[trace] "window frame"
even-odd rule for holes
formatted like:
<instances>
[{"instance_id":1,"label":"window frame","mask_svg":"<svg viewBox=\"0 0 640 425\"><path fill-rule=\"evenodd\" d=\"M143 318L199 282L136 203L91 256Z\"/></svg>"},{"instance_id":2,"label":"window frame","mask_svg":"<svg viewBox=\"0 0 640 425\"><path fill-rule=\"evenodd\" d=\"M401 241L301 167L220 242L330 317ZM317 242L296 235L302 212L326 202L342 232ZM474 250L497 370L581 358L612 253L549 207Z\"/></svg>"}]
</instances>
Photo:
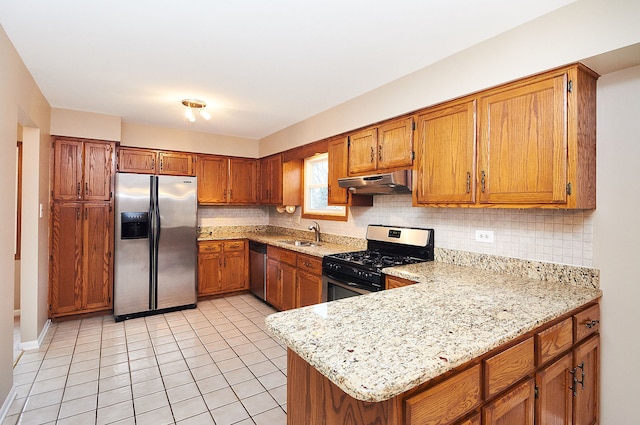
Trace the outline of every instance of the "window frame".
<instances>
[{"instance_id":1,"label":"window frame","mask_svg":"<svg viewBox=\"0 0 640 425\"><path fill-rule=\"evenodd\" d=\"M345 206L331 206L334 208L339 208L338 213L333 213L329 212L325 213L318 210L307 211L308 207L307 203L309 188L319 188L326 187L328 190L328 175L327 178L327 183L323 185L314 184L310 186L308 175L310 172L311 166L306 165L314 162L325 161L327 162L327 174L328 172L328 153L324 152L308 157L304 158L303 163L302 201L301 212L301 217L307 219L315 219L339 221L348 221L348 208Z\"/></svg>"}]
</instances>

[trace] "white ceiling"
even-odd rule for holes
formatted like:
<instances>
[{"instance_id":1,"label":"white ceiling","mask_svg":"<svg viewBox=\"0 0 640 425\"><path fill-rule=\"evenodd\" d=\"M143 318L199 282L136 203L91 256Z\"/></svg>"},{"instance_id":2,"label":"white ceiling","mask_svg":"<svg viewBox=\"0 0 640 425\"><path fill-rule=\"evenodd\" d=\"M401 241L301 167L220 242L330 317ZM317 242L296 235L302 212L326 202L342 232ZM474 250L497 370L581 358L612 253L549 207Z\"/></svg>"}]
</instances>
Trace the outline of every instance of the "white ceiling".
<instances>
[{"instance_id":1,"label":"white ceiling","mask_svg":"<svg viewBox=\"0 0 640 425\"><path fill-rule=\"evenodd\" d=\"M570 0L278 0L121 0L99 1L75 0L1 0L0 5L0 23L52 107L116 115L129 122L256 139L261 138L429 65L441 59L574 1ZM206 100L212 121L185 122L180 101L186 97Z\"/></svg>"}]
</instances>

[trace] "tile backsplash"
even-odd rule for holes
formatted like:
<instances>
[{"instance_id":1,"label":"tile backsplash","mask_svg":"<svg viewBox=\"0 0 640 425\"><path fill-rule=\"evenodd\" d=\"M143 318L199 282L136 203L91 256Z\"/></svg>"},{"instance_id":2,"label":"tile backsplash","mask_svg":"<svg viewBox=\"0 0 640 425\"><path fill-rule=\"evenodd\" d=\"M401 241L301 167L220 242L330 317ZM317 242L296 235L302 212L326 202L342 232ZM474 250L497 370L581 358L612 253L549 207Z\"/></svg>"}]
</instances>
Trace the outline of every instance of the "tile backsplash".
<instances>
[{"instance_id":1,"label":"tile backsplash","mask_svg":"<svg viewBox=\"0 0 640 425\"><path fill-rule=\"evenodd\" d=\"M412 207L410 195L380 195L374 197L374 207L351 207L348 222L328 221L319 221L322 232L359 238L365 238L367 224L378 224L434 228L436 247L523 259L588 267L592 267L593 241L592 211L569 210L436 208ZM268 225L306 230L312 221L302 218L298 207L293 214L279 213L272 207L200 207L199 212L199 226ZM494 231L494 243L476 242L475 237L476 230Z\"/></svg>"}]
</instances>

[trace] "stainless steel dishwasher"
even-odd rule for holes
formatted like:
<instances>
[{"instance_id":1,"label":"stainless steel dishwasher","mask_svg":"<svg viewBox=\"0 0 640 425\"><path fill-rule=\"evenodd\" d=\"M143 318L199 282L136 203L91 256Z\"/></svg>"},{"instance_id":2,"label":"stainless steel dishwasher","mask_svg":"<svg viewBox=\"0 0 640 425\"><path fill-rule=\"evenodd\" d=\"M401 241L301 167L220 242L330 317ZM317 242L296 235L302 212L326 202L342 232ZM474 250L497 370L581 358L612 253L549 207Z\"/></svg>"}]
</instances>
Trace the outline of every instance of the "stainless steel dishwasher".
<instances>
[{"instance_id":1,"label":"stainless steel dishwasher","mask_svg":"<svg viewBox=\"0 0 640 425\"><path fill-rule=\"evenodd\" d=\"M267 246L266 244L253 241L249 241L250 287L251 292L262 300L266 300L266 272L267 250Z\"/></svg>"}]
</instances>

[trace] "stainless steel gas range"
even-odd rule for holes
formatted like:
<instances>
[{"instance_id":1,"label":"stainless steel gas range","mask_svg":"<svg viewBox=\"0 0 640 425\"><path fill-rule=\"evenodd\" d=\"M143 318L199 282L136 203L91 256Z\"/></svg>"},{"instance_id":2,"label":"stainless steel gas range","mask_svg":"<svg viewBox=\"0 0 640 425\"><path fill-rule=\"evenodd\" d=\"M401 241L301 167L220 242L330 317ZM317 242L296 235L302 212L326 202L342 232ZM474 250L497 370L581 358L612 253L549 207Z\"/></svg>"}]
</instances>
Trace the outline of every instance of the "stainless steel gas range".
<instances>
[{"instance_id":1,"label":"stainless steel gas range","mask_svg":"<svg viewBox=\"0 0 640 425\"><path fill-rule=\"evenodd\" d=\"M367 230L367 249L363 251L341 253L325 256L322 263L323 279L323 301L330 301L379 291L385 289L385 277L381 270L388 267L411 264L434 260L434 230L430 229L376 225L368 225Z\"/></svg>"}]
</instances>

